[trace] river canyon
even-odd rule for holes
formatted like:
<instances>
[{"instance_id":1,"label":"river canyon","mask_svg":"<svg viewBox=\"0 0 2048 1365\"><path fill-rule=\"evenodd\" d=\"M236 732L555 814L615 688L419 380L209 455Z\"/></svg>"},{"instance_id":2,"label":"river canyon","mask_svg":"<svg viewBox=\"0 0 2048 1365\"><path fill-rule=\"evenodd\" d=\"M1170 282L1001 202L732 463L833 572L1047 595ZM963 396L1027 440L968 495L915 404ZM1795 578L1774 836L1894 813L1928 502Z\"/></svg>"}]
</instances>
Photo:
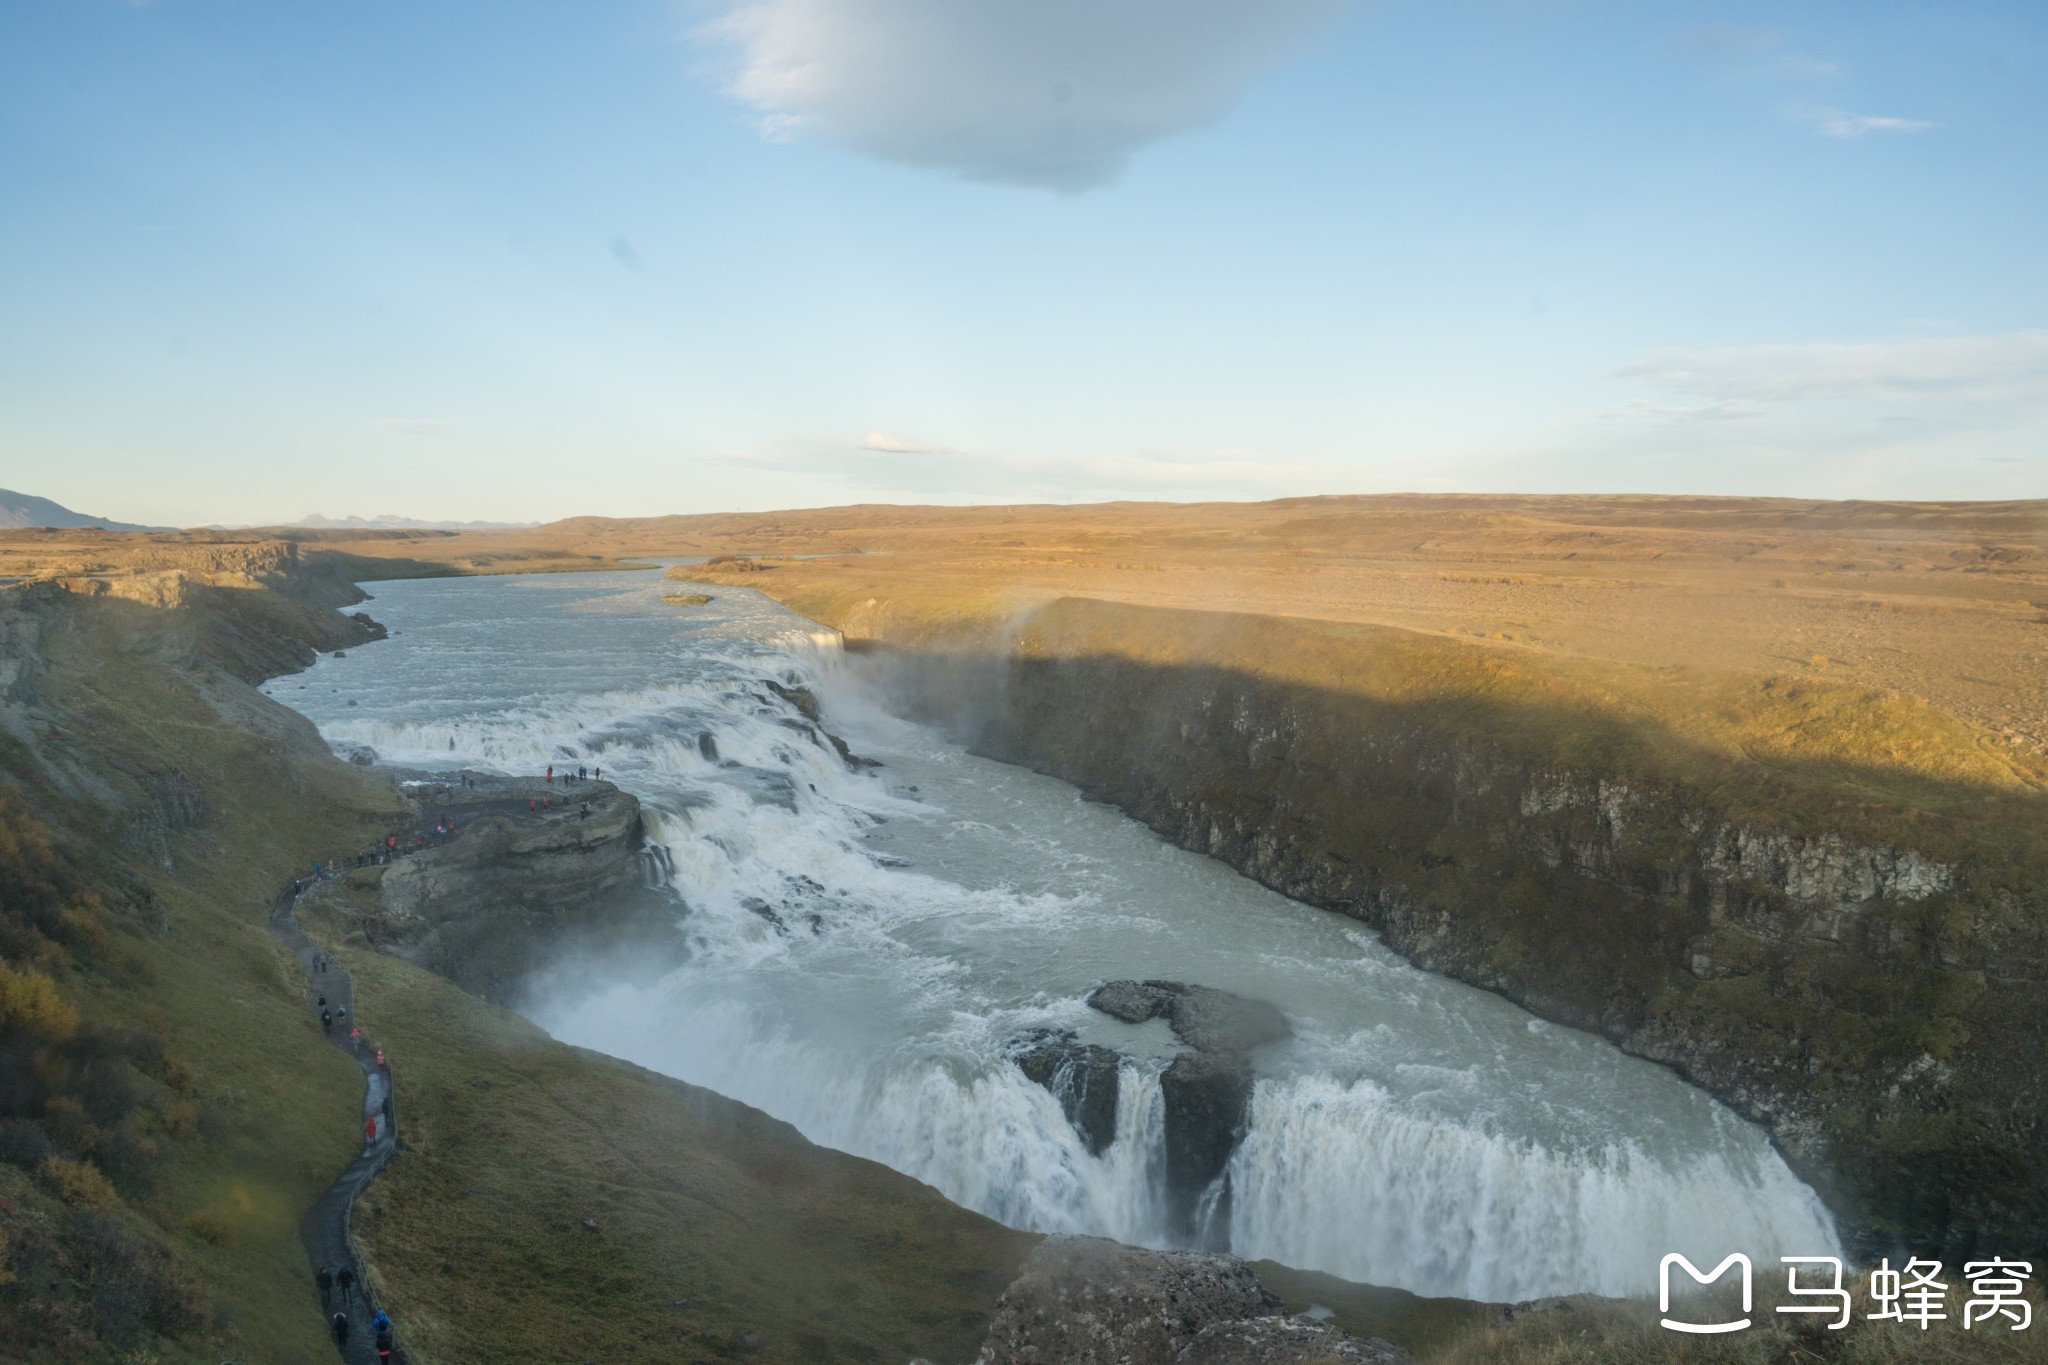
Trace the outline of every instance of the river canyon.
<instances>
[{"instance_id":1,"label":"river canyon","mask_svg":"<svg viewBox=\"0 0 2048 1365\"><path fill-rule=\"evenodd\" d=\"M269 684L269 693L312 719L336 751L409 768L533 774L593 767L640 800L646 881L671 894L684 943L681 963L656 975L582 954L526 981L516 999L554 1035L755 1104L823 1144L879 1160L1008 1225L1161 1246L1201 1244L1424 1294L1506 1301L1577 1291L1623 1294L1653 1290L1659 1256L1827 1254L1840 1249L1832 1217L1757 1128L1666 1069L1398 958L1362 923L1290 900L1049 777L971 754L937 730L902 718L828 631L746 589L708 586L709 602L671 605L676 585L644 572L371 583L375 613L392 635ZM1166 1074L1191 1040L1166 1016L1131 1022L1088 1004L1097 988L1117 980L1176 982L1279 1008L1287 1034L1248 1049L1251 1086L1240 1129L1191 1209L1172 1189ZM1078 1122L1074 1079L1030 1064L1047 1042L1114 1070L1114 1105L1098 1132Z\"/></svg>"}]
</instances>

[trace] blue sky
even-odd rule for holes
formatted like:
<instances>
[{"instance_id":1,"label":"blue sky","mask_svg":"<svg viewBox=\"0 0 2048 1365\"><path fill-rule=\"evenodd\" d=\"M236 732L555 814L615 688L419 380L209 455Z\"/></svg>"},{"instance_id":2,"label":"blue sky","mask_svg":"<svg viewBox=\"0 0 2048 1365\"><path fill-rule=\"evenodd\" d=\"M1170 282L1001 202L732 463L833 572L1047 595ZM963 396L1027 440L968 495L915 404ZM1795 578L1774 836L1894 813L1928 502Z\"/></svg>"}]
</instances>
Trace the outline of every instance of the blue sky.
<instances>
[{"instance_id":1,"label":"blue sky","mask_svg":"<svg viewBox=\"0 0 2048 1365\"><path fill-rule=\"evenodd\" d=\"M1626 491L1975 498L2048 496L2048 9L2034 3L1630 4L1569 0L690 0L686 3L258 5L241 0L0 0L0 484L120 519L188 524L389 512L425 518L537 519L884 501L1047 501L1409 490Z\"/></svg>"}]
</instances>

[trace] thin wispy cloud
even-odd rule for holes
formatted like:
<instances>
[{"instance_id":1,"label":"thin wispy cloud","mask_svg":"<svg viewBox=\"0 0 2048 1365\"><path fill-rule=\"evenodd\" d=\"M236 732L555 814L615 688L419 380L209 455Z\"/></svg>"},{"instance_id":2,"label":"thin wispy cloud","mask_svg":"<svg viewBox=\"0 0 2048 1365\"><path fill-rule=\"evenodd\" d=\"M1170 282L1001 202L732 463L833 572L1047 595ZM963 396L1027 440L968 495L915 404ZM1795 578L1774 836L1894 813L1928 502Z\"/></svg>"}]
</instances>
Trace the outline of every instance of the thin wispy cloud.
<instances>
[{"instance_id":1,"label":"thin wispy cloud","mask_svg":"<svg viewBox=\"0 0 2048 1365\"><path fill-rule=\"evenodd\" d=\"M1859 138L1871 133L1920 133L1935 129L1939 125L1931 121L1908 118L1859 114L1837 108L1819 107L1802 111L1800 116L1813 124L1815 130L1824 136L1840 139Z\"/></svg>"},{"instance_id":2,"label":"thin wispy cloud","mask_svg":"<svg viewBox=\"0 0 2048 1365\"><path fill-rule=\"evenodd\" d=\"M1147 450L1101 455L972 450L904 440L873 430L852 444L823 440L794 440L773 451L712 456L706 463L825 479L875 494L913 498L1055 501L1116 498L1161 499L1237 498L1328 491L1347 480L1328 465L1278 459L1253 451L1187 451Z\"/></svg>"},{"instance_id":3,"label":"thin wispy cloud","mask_svg":"<svg viewBox=\"0 0 2048 1365\"><path fill-rule=\"evenodd\" d=\"M1815 57L1789 49L1781 35L1765 29L1732 25L1713 25L1685 30L1672 36L1669 47L1704 64L1724 79L1741 82L1785 82L1820 84L1840 80L1848 74L1845 62Z\"/></svg>"},{"instance_id":4,"label":"thin wispy cloud","mask_svg":"<svg viewBox=\"0 0 2048 1365\"><path fill-rule=\"evenodd\" d=\"M756 127L768 140L784 141L814 132L866 155L982 180L1077 193L1112 183L1139 148L1214 121L1229 109L1247 85L1344 8L1347 0L1003 0L726 0L725 9L697 35L733 56L729 91L757 112Z\"/></svg>"},{"instance_id":5,"label":"thin wispy cloud","mask_svg":"<svg viewBox=\"0 0 2048 1365\"><path fill-rule=\"evenodd\" d=\"M1636 486L1678 492L1740 493L1766 487L1789 496L2039 497L2048 491L2048 330L1979 335L1911 336L1868 342L1815 342L1656 349L1608 374L1636 394L1567 427L1518 456L1534 467L1578 467L1610 480L1621 474Z\"/></svg>"},{"instance_id":6,"label":"thin wispy cloud","mask_svg":"<svg viewBox=\"0 0 2048 1365\"><path fill-rule=\"evenodd\" d=\"M1875 342L1770 344L1708 348L1663 347L1615 372L1617 378L1671 392L1709 398L1758 402L1851 399L2000 397L2048 403L2048 330L1978 336L1920 337Z\"/></svg>"},{"instance_id":7,"label":"thin wispy cloud","mask_svg":"<svg viewBox=\"0 0 2048 1365\"><path fill-rule=\"evenodd\" d=\"M1786 119L1830 139L1851 140L1875 133L1911 134L1933 130L1939 125L1926 119L1860 113L1812 100L1821 88L1846 85L1850 74L1846 62L1813 56L1790 48L1781 34L1753 27L1722 25L1686 30L1671 37L1670 48L1703 64L1721 79L1735 84L1775 87L1785 94L1801 90L1804 95L1780 107Z\"/></svg>"},{"instance_id":8,"label":"thin wispy cloud","mask_svg":"<svg viewBox=\"0 0 2048 1365\"><path fill-rule=\"evenodd\" d=\"M904 437L877 430L870 430L864 434L857 444L861 450L901 454L933 454L958 455L964 453L955 449L910 437Z\"/></svg>"}]
</instances>

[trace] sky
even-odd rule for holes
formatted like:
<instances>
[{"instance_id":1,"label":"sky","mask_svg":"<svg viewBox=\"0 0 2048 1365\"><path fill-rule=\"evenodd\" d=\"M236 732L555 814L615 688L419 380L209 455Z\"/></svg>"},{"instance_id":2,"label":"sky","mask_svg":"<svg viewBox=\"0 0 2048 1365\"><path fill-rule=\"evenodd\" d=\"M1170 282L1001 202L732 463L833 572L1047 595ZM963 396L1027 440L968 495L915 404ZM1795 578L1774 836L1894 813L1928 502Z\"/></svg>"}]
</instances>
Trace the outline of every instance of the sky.
<instances>
[{"instance_id":1,"label":"sky","mask_svg":"<svg viewBox=\"0 0 2048 1365\"><path fill-rule=\"evenodd\" d=\"M1409 491L1630 492L1969 499L2048 497L2048 9L2036 1L1690 3L1673 0L615 0L274 5L245 0L0 0L0 484L100 516L159 524L282 522L316 513L521 521L882 502L1046 502Z\"/></svg>"}]
</instances>

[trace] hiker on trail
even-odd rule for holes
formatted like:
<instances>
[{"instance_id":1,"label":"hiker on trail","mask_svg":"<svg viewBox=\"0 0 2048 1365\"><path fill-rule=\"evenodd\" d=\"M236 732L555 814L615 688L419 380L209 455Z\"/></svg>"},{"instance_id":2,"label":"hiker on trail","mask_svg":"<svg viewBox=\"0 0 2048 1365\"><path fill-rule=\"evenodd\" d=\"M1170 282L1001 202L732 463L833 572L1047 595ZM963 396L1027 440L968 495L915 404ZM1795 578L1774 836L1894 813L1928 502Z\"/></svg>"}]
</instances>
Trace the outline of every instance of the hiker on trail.
<instances>
[{"instance_id":1,"label":"hiker on trail","mask_svg":"<svg viewBox=\"0 0 2048 1365\"><path fill-rule=\"evenodd\" d=\"M331 1321L333 1336L338 1347L345 1348L348 1336L348 1324L346 1314L341 1312L336 1312Z\"/></svg>"},{"instance_id":2,"label":"hiker on trail","mask_svg":"<svg viewBox=\"0 0 2048 1365\"><path fill-rule=\"evenodd\" d=\"M529 799L529 809L530 813L537 810L537 800Z\"/></svg>"},{"instance_id":3,"label":"hiker on trail","mask_svg":"<svg viewBox=\"0 0 2048 1365\"><path fill-rule=\"evenodd\" d=\"M317 1003L319 1007L326 1008L328 1004L327 998L322 994L318 999Z\"/></svg>"},{"instance_id":4,"label":"hiker on trail","mask_svg":"<svg viewBox=\"0 0 2048 1365\"><path fill-rule=\"evenodd\" d=\"M375 1050L375 1065L381 1069L387 1066L386 1056L383 1049L380 1047Z\"/></svg>"},{"instance_id":5,"label":"hiker on trail","mask_svg":"<svg viewBox=\"0 0 2048 1365\"><path fill-rule=\"evenodd\" d=\"M338 1021L346 1021L348 1014L346 1006L337 1004L335 1008L335 1014Z\"/></svg>"},{"instance_id":6,"label":"hiker on trail","mask_svg":"<svg viewBox=\"0 0 2048 1365\"><path fill-rule=\"evenodd\" d=\"M577 770L577 776L579 782L585 779L589 770L583 766L579 766Z\"/></svg>"},{"instance_id":7,"label":"hiker on trail","mask_svg":"<svg viewBox=\"0 0 2048 1365\"><path fill-rule=\"evenodd\" d=\"M551 784L553 777L553 767L550 765L546 768L545 781Z\"/></svg>"},{"instance_id":8,"label":"hiker on trail","mask_svg":"<svg viewBox=\"0 0 2048 1365\"><path fill-rule=\"evenodd\" d=\"M394 1121L393 1102L388 1090L382 1102L382 1116L387 1126Z\"/></svg>"},{"instance_id":9,"label":"hiker on trail","mask_svg":"<svg viewBox=\"0 0 2048 1365\"><path fill-rule=\"evenodd\" d=\"M333 1016L330 1010L323 1008L320 1015L324 1033L331 1033L331 1029L333 1021Z\"/></svg>"},{"instance_id":10,"label":"hiker on trail","mask_svg":"<svg viewBox=\"0 0 2048 1365\"><path fill-rule=\"evenodd\" d=\"M352 1045L360 1041L360 1032L359 1027L351 1027L350 1033L350 1037Z\"/></svg>"},{"instance_id":11,"label":"hiker on trail","mask_svg":"<svg viewBox=\"0 0 2048 1365\"><path fill-rule=\"evenodd\" d=\"M346 1301L352 1290L354 1283L354 1275L352 1269L345 1264L336 1271L336 1285Z\"/></svg>"},{"instance_id":12,"label":"hiker on trail","mask_svg":"<svg viewBox=\"0 0 2048 1365\"><path fill-rule=\"evenodd\" d=\"M375 1115L365 1119L365 1135L366 1145L374 1144L377 1140L378 1134L378 1119Z\"/></svg>"},{"instance_id":13,"label":"hiker on trail","mask_svg":"<svg viewBox=\"0 0 2048 1365\"><path fill-rule=\"evenodd\" d=\"M323 1266L316 1273L316 1283L321 1295L323 1307L327 1304L333 1285L333 1277L331 1272L328 1268Z\"/></svg>"},{"instance_id":14,"label":"hiker on trail","mask_svg":"<svg viewBox=\"0 0 2048 1365\"><path fill-rule=\"evenodd\" d=\"M602 771L601 766L593 768L593 776L595 780L602 781Z\"/></svg>"}]
</instances>

